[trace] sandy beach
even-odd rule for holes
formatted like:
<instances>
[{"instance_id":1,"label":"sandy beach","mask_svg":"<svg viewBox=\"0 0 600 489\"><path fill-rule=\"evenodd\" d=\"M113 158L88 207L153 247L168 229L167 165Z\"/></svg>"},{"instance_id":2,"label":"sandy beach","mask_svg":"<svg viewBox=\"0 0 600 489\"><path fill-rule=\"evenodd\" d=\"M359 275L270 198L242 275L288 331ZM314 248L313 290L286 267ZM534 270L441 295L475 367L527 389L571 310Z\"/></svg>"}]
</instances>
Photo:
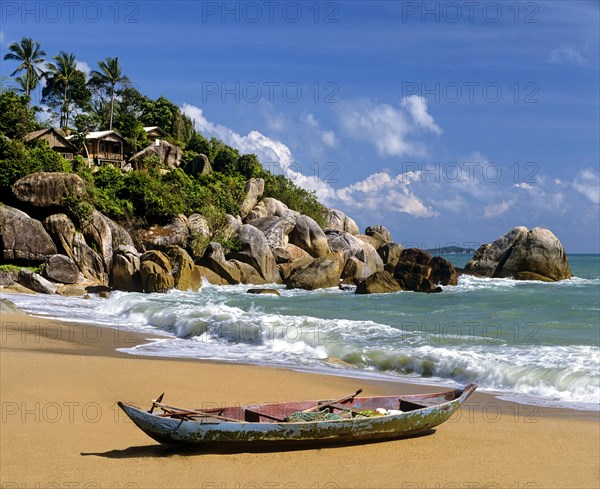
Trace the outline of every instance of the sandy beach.
<instances>
[{"instance_id":1,"label":"sandy beach","mask_svg":"<svg viewBox=\"0 0 600 489\"><path fill-rule=\"evenodd\" d=\"M209 489L306 488L323 489L363 487L382 488L560 488L594 488L599 486L600 425L594 413L540 408L501 401L489 395L475 393L458 414L430 435L390 442L289 451L248 453L178 452L160 446L129 422L115 404L120 400L144 407L164 390L166 402L187 406L327 398L347 394L363 386L365 395L426 392L444 389L396 383L375 382L244 365L138 357L114 351L120 347L130 347L145 340L143 336L121 331L48 320L30 316L3 314L0 357L2 417L0 435L1 487L95 488L198 487Z\"/></svg>"}]
</instances>

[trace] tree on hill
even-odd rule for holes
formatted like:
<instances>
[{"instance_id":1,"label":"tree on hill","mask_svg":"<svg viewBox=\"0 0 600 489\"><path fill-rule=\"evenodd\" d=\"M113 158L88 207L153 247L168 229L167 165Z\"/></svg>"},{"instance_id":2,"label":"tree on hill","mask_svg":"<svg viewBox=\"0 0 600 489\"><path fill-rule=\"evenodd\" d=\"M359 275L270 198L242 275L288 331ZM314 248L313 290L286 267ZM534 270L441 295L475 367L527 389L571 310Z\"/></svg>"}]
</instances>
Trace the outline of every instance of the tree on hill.
<instances>
[{"instance_id":1,"label":"tree on hill","mask_svg":"<svg viewBox=\"0 0 600 489\"><path fill-rule=\"evenodd\" d=\"M24 136L35 129L35 122L33 113L28 107L28 96L20 96L12 90L5 90L0 93L0 133L11 139L23 139Z\"/></svg>"},{"instance_id":2,"label":"tree on hill","mask_svg":"<svg viewBox=\"0 0 600 489\"><path fill-rule=\"evenodd\" d=\"M145 98L140 92L131 85L127 85L117 90L117 95L118 99L115 102L114 127L122 136L126 138L135 152L145 147L150 143L144 130L144 125L140 119L142 111L142 103Z\"/></svg>"},{"instance_id":3,"label":"tree on hill","mask_svg":"<svg viewBox=\"0 0 600 489\"><path fill-rule=\"evenodd\" d=\"M76 67L76 60L74 54L61 51L58 55L53 57L54 63L47 63L48 70L45 75L47 81L42 93L44 101L51 107L58 111L60 115L60 127L65 128L68 126L70 113L77 107L83 110L88 108L91 100L91 94L86 83L85 74Z\"/></svg>"},{"instance_id":4,"label":"tree on hill","mask_svg":"<svg viewBox=\"0 0 600 489\"><path fill-rule=\"evenodd\" d=\"M40 42L35 42L30 38L24 38L18 43L12 43L8 48L10 52L4 56L4 60L11 60L21 62L17 69L10 75L13 76L22 71L26 72L19 78L21 80L20 84L24 89L24 93L28 98L27 109L30 109L30 93L37 83L41 75L38 65L44 62L46 53L42 50Z\"/></svg>"},{"instance_id":5,"label":"tree on hill","mask_svg":"<svg viewBox=\"0 0 600 489\"><path fill-rule=\"evenodd\" d=\"M113 58L108 57L103 61L98 62L99 71L95 70L91 73L89 83L90 87L106 91L110 101L109 118L109 130L112 130L113 126L114 104L115 102L116 88L118 84L125 84L129 83L129 79L122 74L122 70L117 57Z\"/></svg>"},{"instance_id":6,"label":"tree on hill","mask_svg":"<svg viewBox=\"0 0 600 489\"><path fill-rule=\"evenodd\" d=\"M162 96L155 100L144 97L141 103L141 113L140 118L144 126L159 126L164 130L172 137L174 142L185 145L194 134L193 123L189 117L182 113L178 106Z\"/></svg>"}]
</instances>

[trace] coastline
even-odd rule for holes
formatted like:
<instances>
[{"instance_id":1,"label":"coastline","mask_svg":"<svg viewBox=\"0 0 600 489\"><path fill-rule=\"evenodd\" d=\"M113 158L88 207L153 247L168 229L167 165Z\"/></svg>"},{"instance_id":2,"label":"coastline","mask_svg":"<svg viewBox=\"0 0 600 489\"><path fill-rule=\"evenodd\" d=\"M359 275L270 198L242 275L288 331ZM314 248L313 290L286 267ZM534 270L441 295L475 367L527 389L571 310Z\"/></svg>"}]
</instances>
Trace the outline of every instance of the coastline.
<instances>
[{"instance_id":1,"label":"coastline","mask_svg":"<svg viewBox=\"0 0 600 489\"><path fill-rule=\"evenodd\" d=\"M119 400L144 406L165 390L167 402L197 406L199 402L225 404L336 397L354 391L359 383L366 395L437 391L431 386L348 378L267 367L185 359L146 357L117 352L116 348L135 346L150 336L18 314L3 314L0 357L2 408L2 424L0 450L3 455L1 487L27 487L53 484L57 487L81 487L89 483L93 487L203 487L207 488L252 487L469 487L596 487L600 484L597 454L600 450L597 414L566 409L538 408L499 400L489 394L475 393L457 415L428 436L379 443L282 452L234 453L172 452L154 442L132 424L115 406Z\"/></svg>"}]
</instances>

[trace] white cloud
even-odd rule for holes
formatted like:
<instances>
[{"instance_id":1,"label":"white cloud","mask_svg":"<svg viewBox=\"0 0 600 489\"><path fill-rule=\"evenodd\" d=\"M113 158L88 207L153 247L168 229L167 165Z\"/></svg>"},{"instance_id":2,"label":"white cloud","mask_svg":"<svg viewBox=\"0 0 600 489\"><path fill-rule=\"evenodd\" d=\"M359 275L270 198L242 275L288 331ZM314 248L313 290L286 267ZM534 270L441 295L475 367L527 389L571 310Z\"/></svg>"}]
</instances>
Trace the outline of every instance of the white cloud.
<instances>
[{"instance_id":1,"label":"white cloud","mask_svg":"<svg viewBox=\"0 0 600 489\"><path fill-rule=\"evenodd\" d=\"M529 191L533 189L533 187L529 184L525 182L521 182L513 185L513 187Z\"/></svg>"},{"instance_id":2,"label":"white cloud","mask_svg":"<svg viewBox=\"0 0 600 489\"><path fill-rule=\"evenodd\" d=\"M183 104L181 110L193 120L196 130L206 135L216 137L243 153L255 153L265 168L274 170L271 165L279 165L284 174L298 185L308 190L314 190L323 201L327 201L333 191L330 185L316 177L303 175L295 164L292 153L288 146L257 131L252 131L244 136L223 125L211 123L205 117L201 108L188 104Z\"/></svg>"},{"instance_id":3,"label":"white cloud","mask_svg":"<svg viewBox=\"0 0 600 489\"><path fill-rule=\"evenodd\" d=\"M415 195L410 186L412 182L418 180L420 174L411 172L392 176L386 172L375 173L360 181L336 191L334 196L348 207L368 210L382 215L385 211L406 213L418 217L434 217L440 214L430 207L426 206L420 198Z\"/></svg>"},{"instance_id":4,"label":"white cloud","mask_svg":"<svg viewBox=\"0 0 600 489\"><path fill-rule=\"evenodd\" d=\"M88 64L84 61L76 60L76 68L81 71L87 76L85 77L89 76L90 72L92 71Z\"/></svg>"},{"instance_id":5,"label":"white cloud","mask_svg":"<svg viewBox=\"0 0 600 489\"><path fill-rule=\"evenodd\" d=\"M437 134L441 134L442 130L435 122L432 116L427 111L427 103L425 98L415 95L411 95L402 101L403 106L407 107L414 121L420 126Z\"/></svg>"},{"instance_id":6,"label":"white cloud","mask_svg":"<svg viewBox=\"0 0 600 489\"><path fill-rule=\"evenodd\" d=\"M324 144L329 147L335 147L337 144L337 139L335 135L332 131L324 131L321 135L321 139Z\"/></svg>"},{"instance_id":7,"label":"white cloud","mask_svg":"<svg viewBox=\"0 0 600 489\"><path fill-rule=\"evenodd\" d=\"M600 204L600 176L589 169L584 169L577 174L572 184L574 189L589 199L593 204Z\"/></svg>"},{"instance_id":8,"label":"white cloud","mask_svg":"<svg viewBox=\"0 0 600 489\"><path fill-rule=\"evenodd\" d=\"M486 218L495 218L500 216L506 213L515 203L515 199L505 200L498 203L489 205L484 208L484 212L483 216Z\"/></svg>"},{"instance_id":9,"label":"white cloud","mask_svg":"<svg viewBox=\"0 0 600 489\"><path fill-rule=\"evenodd\" d=\"M398 156L411 155L424 156L427 152L422 143L410 139L413 134L424 131L439 134L441 130L427 111L426 102L418 97L411 96L398 106L394 106L387 104L377 104L368 100L357 100L341 102L337 107L337 115L341 127L346 133L354 138L367 141L374 145L378 153L383 156Z\"/></svg>"},{"instance_id":10,"label":"white cloud","mask_svg":"<svg viewBox=\"0 0 600 489\"><path fill-rule=\"evenodd\" d=\"M549 58L552 63L563 64L570 64L581 67L588 66L589 62L581 53L573 48L565 46L561 46L552 50L549 54Z\"/></svg>"},{"instance_id":11,"label":"white cloud","mask_svg":"<svg viewBox=\"0 0 600 489\"><path fill-rule=\"evenodd\" d=\"M538 174L536 184L511 181L512 172L504 171L504 180L489 179L495 172L485 171L486 165L498 165L477 151L451 165L462 167L460 178L453 178L454 172L446 172L443 165L435 170L435 165L421 165L411 170L405 167L396 173L392 170L378 171L344 187L334 188L329 182L302 173L300 165L296 164L291 149L281 141L267 136L258 131L251 131L244 136L227 127L207 120L200 108L185 103L181 110L194 120L196 129L209 137L215 136L242 152L256 154L263 165L275 171L279 170L301 187L316 191L318 197L325 205L345 210L349 215L368 221L398 222L401 215L419 218L442 216L451 223L458 218L463 225L482 225L482 218L496 226L513 226L517 220L535 225L556 219L560 215L571 216L574 223L598 208L600 197L598 174L590 170L581 171L573 180L562 181ZM318 125L317 119L309 113L304 116L304 125ZM582 206L586 198L596 205L586 208Z\"/></svg>"},{"instance_id":12,"label":"white cloud","mask_svg":"<svg viewBox=\"0 0 600 489\"><path fill-rule=\"evenodd\" d=\"M4 31L0 30L0 45L3 45L5 37Z\"/></svg>"},{"instance_id":13,"label":"white cloud","mask_svg":"<svg viewBox=\"0 0 600 489\"><path fill-rule=\"evenodd\" d=\"M309 129L308 134L308 138L316 137L320 141L327 147L335 147L337 144L337 138L334 132L330 130L323 130L319 122L316 118L314 114L310 113L302 115L301 120L305 126Z\"/></svg>"}]
</instances>

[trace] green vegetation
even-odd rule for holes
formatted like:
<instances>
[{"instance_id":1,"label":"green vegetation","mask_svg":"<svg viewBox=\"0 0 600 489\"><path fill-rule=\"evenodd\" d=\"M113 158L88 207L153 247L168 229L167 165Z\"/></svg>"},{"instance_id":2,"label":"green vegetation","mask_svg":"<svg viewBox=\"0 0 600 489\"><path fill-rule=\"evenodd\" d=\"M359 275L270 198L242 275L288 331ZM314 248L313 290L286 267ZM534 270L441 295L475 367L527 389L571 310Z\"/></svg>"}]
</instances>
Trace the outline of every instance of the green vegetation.
<instances>
[{"instance_id":1,"label":"green vegetation","mask_svg":"<svg viewBox=\"0 0 600 489\"><path fill-rule=\"evenodd\" d=\"M35 42L30 38L23 38L20 43L12 43L9 47L9 52L4 56L4 60L9 60L16 61L20 63L11 75L12 77L17 73L24 71L25 73L17 79L22 88L24 93L27 98L27 110L30 110L30 93L37 85L37 83L41 77L41 73L38 65L45 61L44 56L47 54L42 50L39 42Z\"/></svg>"},{"instance_id":2,"label":"green vegetation","mask_svg":"<svg viewBox=\"0 0 600 489\"><path fill-rule=\"evenodd\" d=\"M245 193L245 182L250 178L263 178L265 182L265 195L280 200L290 208L310 216L323 226L327 213L314 194L298 187L285 176L272 174L264 170L255 154L243 154L214 137L209 139L194 130L193 122L172 102L162 96L153 100L141 94L124 74L118 59L109 57L100 62L89 78L77 68L75 54L62 51L46 64L47 72L41 75L38 66L45 61L45 53L38 42L24 38L19 44L13 43L4 59L21 63L13 73L24 72L19 95L15 90L0 91L0 192L10 196L10 186L21 177L36 171L76 172L84 180L87 190L86 197L66 199L64 203L67 212L79 225L87 221L94 208L128 227L168 223L179 214L199 213L206 218L211 229L218 230L227 223L226 214L238 215ZM182 148L183 156L180 169L170 169L163 166L158 157L149 157L128 174L111 165L89 168L85 139L88 132L113 128L126 138L134 153L150 145L143 126L158 126L168 134L167 141ZM77 156L71 163L50 148L45 141L24 142L25 135L44 126L35 121L36 107L30 109L30 92L41 76L46 78L42 101L50 107L53 120L58 122L66 134L73 135L72 141L86 157ZM203 160L200 155L206 155L214 171L201 176L195 165ZM235 240L222 238L221 243L229 250L240 246ZM194 246L200 248L207 246L200 239Z\"/></svg>"},{"instance_id":3,"label":"green vegetation","mask_svg":"<svg viewBox=\"0 0 600 489\"><path fill-rule=\"evenodd\" d=\"M45 267L45 265L35 266L37 267L24 266L20 266L12 264L2 264L0 267L0 272L8 273L13 272L18 272L22 269L30 270L35 273L41 273Z\"/></svg>"},{"instance_id":4,"label":"green vegetation","mask_svg":"<svg viewBox=\"0 0 600 489\"><path fill-rule=\"evenodd\" d=\"M0 135L0 191L4 195L10 194L10 186L17 180L31 173L40 171L55 172L68 172L73 171L70 163L50 148L45 141L38 141L30 143L26 146L23 142L16 140L10 140Z\"/></svg>"}]
</instances>

